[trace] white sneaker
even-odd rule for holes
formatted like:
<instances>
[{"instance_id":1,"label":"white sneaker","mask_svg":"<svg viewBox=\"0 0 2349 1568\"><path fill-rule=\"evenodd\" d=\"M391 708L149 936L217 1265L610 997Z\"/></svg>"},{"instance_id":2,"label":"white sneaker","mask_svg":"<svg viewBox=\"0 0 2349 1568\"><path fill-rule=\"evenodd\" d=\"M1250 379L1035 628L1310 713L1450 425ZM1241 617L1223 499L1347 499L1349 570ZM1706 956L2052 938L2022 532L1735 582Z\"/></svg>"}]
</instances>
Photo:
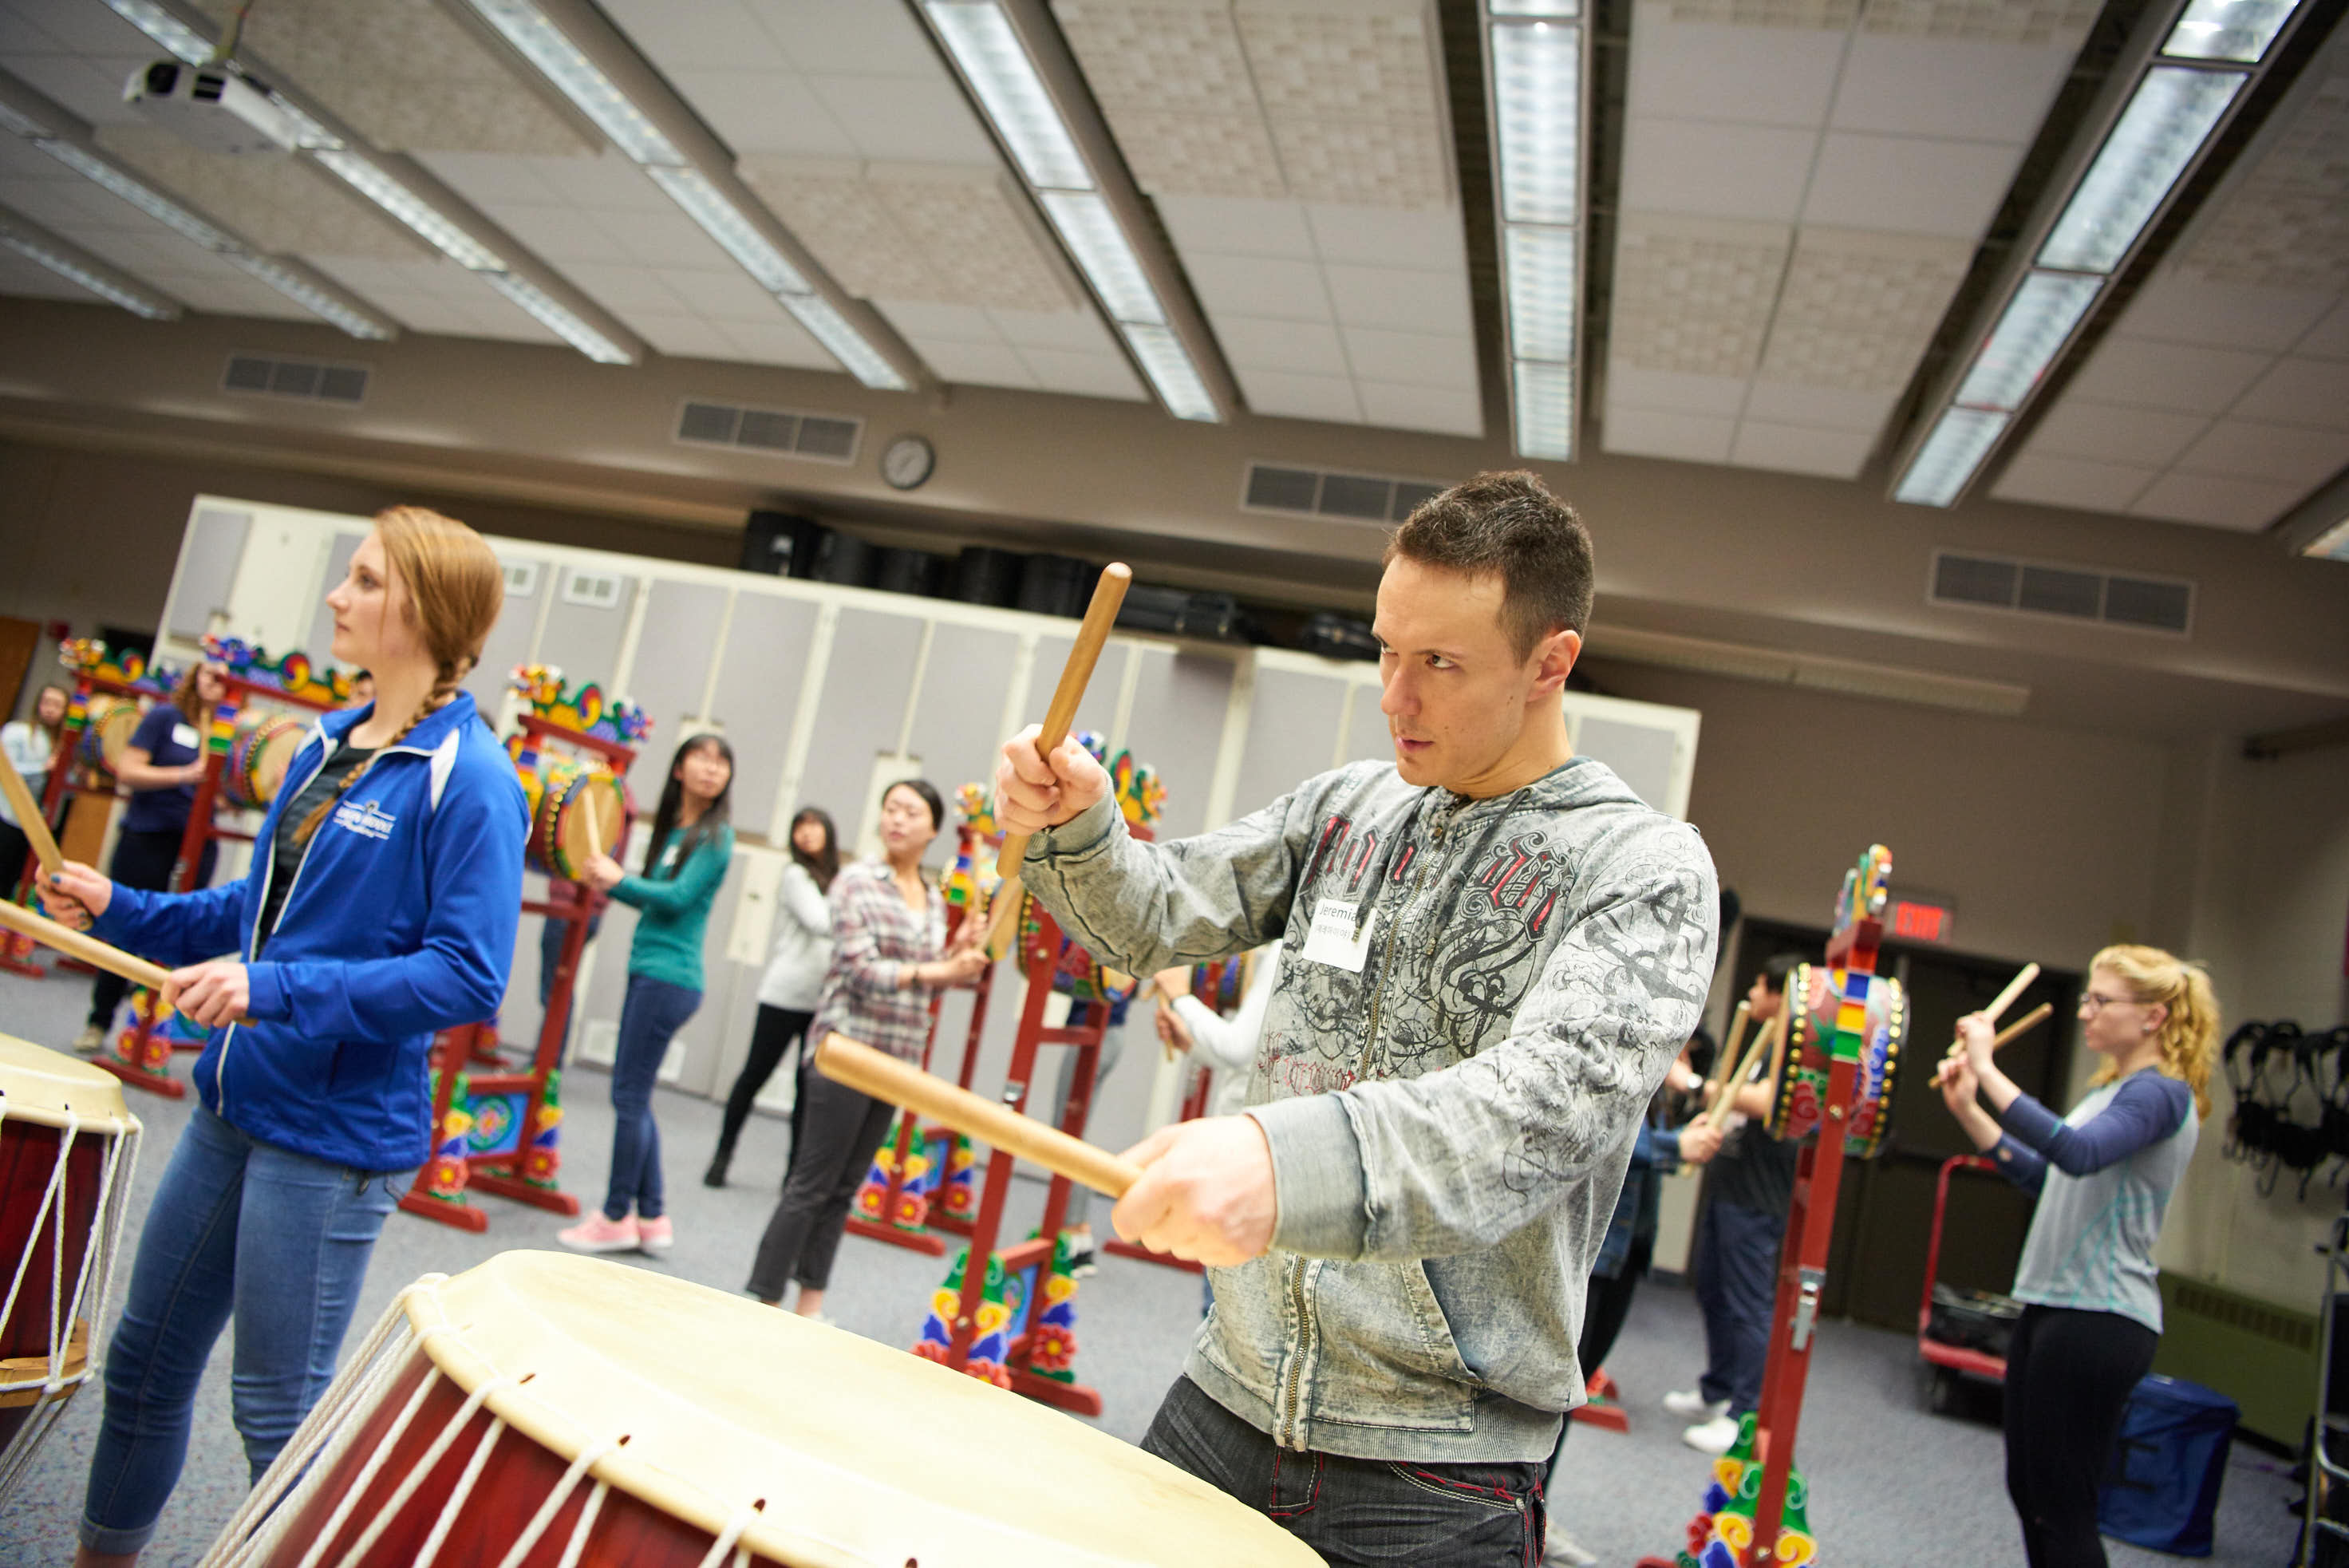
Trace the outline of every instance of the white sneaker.
<instances>
[{"instance_id":1,"label":"white sneaker","mask_svg":"<svg viewBox=\"0 0 2349 1568\"><path fill-rule=\"evenodd\" d=\"M1699 1390L1668 1392L1661 1402L1668 1413L1684 1420L1703 1421L1725 1415L1729 1407L1729 1400L1707 1401Z\"/></svg>"},{"instance_id":2,"label":"white sneaker","mask_svg":"<svg viewBox=\"0 0 2349 1568\"><path fill-rule=\"evenodd\" d=\"M1548 1531L1544 1561L1546 1564L1562 1565L1566 1568L1594 1568L1599 1559L1553 1525Z\"/></svg>"},{"instance_id":3,"label":"white sneaker","mask_svg":"<svg viewBox=\"0 0 2349 1568\"><path fill-rule=\"evenodd\" d=\"M106 1044L107 1036L106 1030L97 1025L86 1025L75 1039L72 1045L73 1052L84 1056L95 1056L102 1051Z\"/></svg>"},{"instance_id":4,"label":"white sneaker","mask_svg":"<svg viewBox=\"0 0 2349 1568\"><path fill-rule=\"evenodd\" d=\"M1682 1433L1682 1440L1687 1446L1715 1457L1725 1454L1737 1441L1741 1422L1724 1412L1708 1420L1689 1427Z\"/></svg>"}]
</instances>

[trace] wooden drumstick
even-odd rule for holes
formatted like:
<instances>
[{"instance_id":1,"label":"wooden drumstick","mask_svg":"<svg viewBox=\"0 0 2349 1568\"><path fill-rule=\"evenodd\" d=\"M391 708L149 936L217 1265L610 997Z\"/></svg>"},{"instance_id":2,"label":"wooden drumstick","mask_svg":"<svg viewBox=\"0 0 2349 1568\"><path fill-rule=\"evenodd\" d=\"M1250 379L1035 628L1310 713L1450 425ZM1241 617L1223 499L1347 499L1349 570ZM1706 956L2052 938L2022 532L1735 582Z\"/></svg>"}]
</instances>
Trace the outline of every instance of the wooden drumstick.
<instances>
[{"instance_id":1,"label":"wooden drumstick","mask_svg":"<svg viewBox=\"0 0 2349 1568\"><path fill-rule=\"evenodd\" d=\"M2041 973L2040 966L2034 961L2025 965L1983 1012L1987 1020L1994 1024L2005 1010Z\"/></svg>"},{"instance_id":2,"label":"wooden drumstick","mask_svg":"<svg viewBox=\"0 0 2349 1568\"><path fill-rule=\"evenodd\" d=\"M5 796L36 857L44 877L56 875L63 864L63 857L41 812L39 804L23 778L4 753L0 753L0 793ZM5 898L14 889L0 889L0 898Z\"/></svg>"},{"instance_id":3,"label":"wooden drumstick","mask_svg":"<svg viewBox=\"0 0 2349 1568\"><path fill-rule=\"evenodd\" d=\"M1113 1198L1121 1198L1141 1175L1141 1168L1056 1128L932 1075L919 1068L834 1032L817 1049L813 1064L823 1076L871 1096L893 1104Z\"/></svg>"},{"instance_id":4,"label":"wooden drumstick","mask_svg":"<svg viewBox=\"0 0 2349 1568\"><path fill-rule=\"evenodd\" d=\"M0 925L74 958L119 975L161 995L169 979L169 971L30 909L0 898Z\"/></svg>"},{"instance_id":5,"label":"wooden drumstick","mask_svg":"<svg viewBox=\"0 0 2349 1568\"><path fill-rule=\"evenodd\" d=\"M1723 1081L1704 1115L1710 1125L1718 1128L1726 1118L1737 1090L1746 1084L1762 1055L1785 1033L1788 1014L1786 1009L1794 1003L1788 999L1783 1002L1780 1012L1764 1024L1733 1075Z\"/></svg>"},{"instance_id":6,"label":"wooden drumstick","mask_svg":"<svg viewBox=\"0 0 2349 1568\"><path fill-rule=\"evenodd\" d=\"M1040 753L1047 755L1064 742L1088 682L1112 627L1132 576L1131 569L1120 562L1103 567L1035 743ZM1022 891L1019 871L1031 836L1024 832L1006 836L998 856L998 866L1003 878L994 896L994 909L985 941L989 958L1000 960L1010 948Z\"/></svg>"},{"instance_id":7,"label":"wooden drumstick","mask_svg":"<svg viewBox=\"0 0 2349 1568\"><path fill-rule=\"evenodd\" d=\"M1991 1049L1994 1052L2023 1033L2033 1028L2051 1015L2054 1010L2051 1004L2043 1002L2017 1021L1998 1033L1992 1039ZM1962 1047L1953 1045L1951 1054L1937 1071L1937 1081L1946 1082L1950 1066L1963 1056Z\"/></svg>"},{"instance_id":8,"label":"wooden drumstick","mask_svg":"<svg viewBox=\"0 0 2349 1568\"><path fill-rule=\"evenodd\" d=\"M583 826L587 837L591 858L603 857L605 853L599 817L598 803L583 791L580 802Z\"/></svg>"},{"instance_id":9,"label":"wooden drumstick","mask_svg":"<svg viewBox=\"0 0 2349 1568\"><path fill-rule=\"evenodd\" d=\"M1726 1075L1736 1059L1750 1023L1750 1001L1741 998L1737 1004L1725 1041L1713 1065L1718 1074ZM1702 1085L1700 1102L1710 1108L1723 1077L1713 1077Z\"/></svg>"}]
</instances>

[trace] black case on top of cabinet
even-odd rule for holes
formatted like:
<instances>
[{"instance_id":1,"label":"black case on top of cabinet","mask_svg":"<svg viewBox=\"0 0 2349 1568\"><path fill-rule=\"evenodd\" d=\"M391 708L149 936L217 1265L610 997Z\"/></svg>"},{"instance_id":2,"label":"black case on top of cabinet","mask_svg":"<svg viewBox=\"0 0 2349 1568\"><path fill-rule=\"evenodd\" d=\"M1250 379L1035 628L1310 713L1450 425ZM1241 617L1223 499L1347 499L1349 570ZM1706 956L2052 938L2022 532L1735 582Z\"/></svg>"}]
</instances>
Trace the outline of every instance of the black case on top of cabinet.
<instances>
[{"instance_id":1,"label":"black case on top of cabinet","mask_svg":"<svg viewBox=\"0 0 2349 1568\"><path fill-rule=\"evenodd\" d=\"M947 597L963 602L1011 608L1019 603L1022 576L1028 559L1027 556L989 546L964 546L952 566Z\"/></svg>"},{"instance_id":2,"label":"black case on top of cabinet","mask_svg":"<svg viewBox=\"0 0 2349 1568\"><path fill-rule=\"evenodd\" d=\"M916 549L893 547L880 549L874 586L885 591L926 597L937 597L947 564L943 556Z\"/></svg>"},{"instance_id":3,"label":"black case on top of cabinet","mask_svg":"<svg viewBox=\"0 0 2349 1568\"><path fill-rule=\"evenodd\" d=\"M1168 587L1137 584L1128 588L1114 624L1127 629L1206 639L1227 638L1238 615L1237 602L1229 593L1195 592Z\"/></svg>"},{"instance_id":4,"label":"black case on top of cabinet","mask_svg":"<svg viewBox=\"0 0 2349 1568\"><path fill-rule=\"evenodd\" d=\"M865 541L837 531L827 530L816 548L812 576L818 580L844 586L871 587L878 566L878 552Z\"/></svg>"},{"instance_id":5,"label":"black case on top of cabinet","mask_svg":"<svg viewBox=\"0 0 2349 1568\"><path fill-rule=\"evenodd\" d=\"M1100 570L1089 561L1040 552L1029 556L1022 571L1017 607L1022 610L1080 618L1084 612Z\"/></svg>"},{"instance_id":6,"label":"black case on top of cabinet","mask_svg":"<svg viewBox=\"0 0 2349 1568\"><path fill-rule=\"evenodd\" d=\"M807 516L769 510L751 511L745 523L739 568L742 570L805 578L813 576L823 538L831 531Z\"/></svg>"}]
</instances>

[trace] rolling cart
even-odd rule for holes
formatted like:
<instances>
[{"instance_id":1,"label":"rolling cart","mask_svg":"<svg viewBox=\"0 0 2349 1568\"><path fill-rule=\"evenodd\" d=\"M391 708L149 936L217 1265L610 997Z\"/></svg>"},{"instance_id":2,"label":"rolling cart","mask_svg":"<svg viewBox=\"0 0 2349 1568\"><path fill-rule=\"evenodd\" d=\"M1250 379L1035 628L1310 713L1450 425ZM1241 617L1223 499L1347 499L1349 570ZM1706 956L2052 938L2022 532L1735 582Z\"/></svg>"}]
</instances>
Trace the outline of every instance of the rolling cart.
<instances>
[{"instance_id":1,"label":"rolling cart","mask_svg":"<svg viewBox=\"0 0 2349 1568\"><path fill-rule=\"evenodd\" d=\"M1927 1405L1935 1414L1947 1413L1956 1405L1963 1378L2002 1386L2007 1366L2002 1351L2013 1320L2009 1298L1940 1286L1937 1268L1952 1175L1963 1169L1996 1174L1994 1162L1978 1154L1951 1157L1940 1166L1926 1258L1918 1330L1920 1355L1930 1372Z\"/></svg>"}]
</instances>

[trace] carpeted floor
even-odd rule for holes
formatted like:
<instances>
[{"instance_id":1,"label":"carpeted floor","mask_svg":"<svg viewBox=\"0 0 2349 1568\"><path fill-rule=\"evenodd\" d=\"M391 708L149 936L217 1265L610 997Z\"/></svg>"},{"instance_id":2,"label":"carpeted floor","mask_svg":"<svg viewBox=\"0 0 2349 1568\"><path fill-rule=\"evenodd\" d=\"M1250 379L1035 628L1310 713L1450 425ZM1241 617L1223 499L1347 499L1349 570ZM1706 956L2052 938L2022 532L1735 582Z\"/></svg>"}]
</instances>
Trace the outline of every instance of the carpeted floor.
<instances>
[{"instance_id":1,"label":"carpeted floor","mask_svg":"<svg viewBox=\"0 0 2349 1568\"><path fill-rule=\"evenodd\" d=\"M1812 1517L1829 1568L1982 1568L2023 1560L2001 1480L2002 1446L1993 1425L1926 1415L1912 1341L1883 1331L1828 1322L1814 1358L1799 1453L1813 1488ZM1663 1391L1693 1383L1701 1344L1694 1304L1685 1289L1657 1281L1644 1289L1610 1364L1634 1417L1628 1435L1578 1427L1551 1489L1552 1520L1613 1568L1677 1550L1705 1480L1706 1461L1678 1443L1678 1424L1654 1407ZM678 1247L654 1268L727 1292L739 1290L781 1176L787 1132L776 1119L753 1123L724 1191L699 1185L719 1116L714 1103L664 1092L657 1104ZM1196 1276L1112 1257L1081 1289L1078 1375L1104 1396L1103 1430L1137 1439L1182 1358L1200 1308ZM0 1566L42 1568L67 1563L101 1395L93 1387L78 1396L18 1488L0 1507ZM245 1490L245 1464L229 1415L226 1336L203 1381L188 1465L145 1562L155 1568L195 1563ZM477 1236L401 1213L389 1220L375 1254L355 1334L363 1332L404 1284L427 1272L456 1272L505 1248L554 1246L554 1216L492 1198L480 1199L491 1227ZM827 1310L845 1327L890 1345L912 1344L947 1261L852 1237L843 1247ZM2283 1463L2239 1445L2224 1488L2214 1563L2234 1568L2283 1568L2294 1537ZM603 1077L585 1069L570 1078L564 1127L564 1188L592 1203L599 1195L611 1136ZM79 981L0 979L0 1030L54 1048L72 1037L87 998ZM148 1132L129 1212L132 1241L171 1146L193 1103L131 1095ZM1012 1198L1019 1235L1041 1210L1042 1186L1022 1181ZM2112 1563L2130 1568L2173 1560L2114 1543Z\"/></svg>"}]
</instances>

